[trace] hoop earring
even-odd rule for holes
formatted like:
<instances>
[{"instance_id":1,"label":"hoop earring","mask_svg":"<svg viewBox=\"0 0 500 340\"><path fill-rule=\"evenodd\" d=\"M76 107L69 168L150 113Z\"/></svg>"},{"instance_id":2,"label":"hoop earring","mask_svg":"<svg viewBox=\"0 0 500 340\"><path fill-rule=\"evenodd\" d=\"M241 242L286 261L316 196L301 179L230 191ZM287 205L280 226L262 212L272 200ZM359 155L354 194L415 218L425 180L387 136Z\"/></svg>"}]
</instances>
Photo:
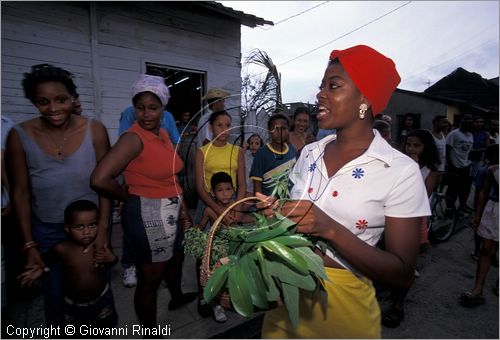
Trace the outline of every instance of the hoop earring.
<instances>
[{"instance_id":1,"label":"hoop earring","mask_svg":"<svg viewBox=\"0 0 500 340\"><path fill-rule=\"evenodd\" d=\"M360 105L359 110L359 117L361 120L365 119L365 114L368 109L368 106L364 103Z\"/></svg>"}]
</instances>

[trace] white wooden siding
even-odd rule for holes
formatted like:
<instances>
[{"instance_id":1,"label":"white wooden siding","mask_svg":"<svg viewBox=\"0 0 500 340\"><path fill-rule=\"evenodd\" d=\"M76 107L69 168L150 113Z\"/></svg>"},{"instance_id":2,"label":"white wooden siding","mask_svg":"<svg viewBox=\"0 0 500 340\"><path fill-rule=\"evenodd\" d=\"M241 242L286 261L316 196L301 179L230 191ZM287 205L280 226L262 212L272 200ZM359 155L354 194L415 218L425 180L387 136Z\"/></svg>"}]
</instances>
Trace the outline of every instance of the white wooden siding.
<instances>
[{"instance_id":1,"label":"white wooden siding","mask_svg":"<svg viewBox=\"0 0 500 340\"><path fill-rule=\"evenodd\" d=\"M110 130L110 139L116 138L119 115L124 108L131 105L129 91L132 83L140 72L145 72L145 63L150 62L170 66L207 72L207 87L222 87L239 94L240 88L240 26L238 22L216 20L212 17L178 10L159 4L150 4L134 3L128 7L126 3L96 3L98 23L98 44L101 72L102 121ZM144 6L153 6L155 10Z\"/></svg>"},{"instance_id":2,"label":"white wooden siding","mask_svg":"<svg viewBox=\"0 0 500 340\"><path fill-rule=\"evenodd\" d=\"M23 73L29 72L32 65L42 63L51 63L73 73L82 104L84 116L98 116L108 129L112 143L116 140L120 112L130 104L129 88L138 74L145 71L145 63L149 62L205 72L207 87L221 87L233 93L240 94L240 22L202 12L193 11L190 3L178 4L163 2L95 2L96 25L95 29L97 42L93 60L91 50L90 4L83 2L2 2L2 112L17 122L34 117L37 111L24 97L21 85ZM239 96L228 100L228 106L239 106ZM99 101L94 96L94 81L99 82ZM98 65L97 79L93 79L92 64ZM234 122L239 123L238 112L233 109ZM93 106L97 101L101 107Z\"/></svg>"},{"instance_id":3,"label":"white wooden siding","mask_svg":"<svg viewBox=\"0 0 500 340\"><path fill-rule=\"evenodd\" d=\"M35 117L38 113L28 100L24 98L21 83L24 72L30 72L32 65L43 63L50 63L68 70L75 75L75 81L86 114L90 115L93 111L93 97L92 93L93 81L90 76L90 61L88 11L85 6L60 2L56 3L44 2L2 2L2 113L7 115L15 121L21 121Z\"/></svg>"}]
</instances>

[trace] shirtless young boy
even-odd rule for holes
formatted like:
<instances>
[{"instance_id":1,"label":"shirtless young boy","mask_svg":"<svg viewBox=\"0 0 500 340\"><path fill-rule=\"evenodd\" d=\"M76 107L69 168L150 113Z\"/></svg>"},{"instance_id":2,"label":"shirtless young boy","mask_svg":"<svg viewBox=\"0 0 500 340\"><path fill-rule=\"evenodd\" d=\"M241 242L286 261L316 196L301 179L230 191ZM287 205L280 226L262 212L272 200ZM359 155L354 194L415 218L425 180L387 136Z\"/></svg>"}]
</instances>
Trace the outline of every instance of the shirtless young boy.
<instances>
[{"instance_id":1,"label":"shirtless young boy","mask_svg":"<svg viewBox=\"0 0 500 340\"><path fill-rule=\"evenodd\" d=\"M75 325L92 325L96 327L114 327L117 323L117 317L113 297L107 276L107 270L117 262L117 258L110 249L106 246L104 250L96 251L92 245L97 235L98 209L95 203L85 200L71 202L64 211L65 229L68 234L68 239L53 246L48 253L48 257L57 257L62 262L64 273L64 323ZM43 274L44 270L38 266L29 269L19 276L22 286L29 285ZM51 262L49 258L46 263Z\"/></svg>"}]
</instances>

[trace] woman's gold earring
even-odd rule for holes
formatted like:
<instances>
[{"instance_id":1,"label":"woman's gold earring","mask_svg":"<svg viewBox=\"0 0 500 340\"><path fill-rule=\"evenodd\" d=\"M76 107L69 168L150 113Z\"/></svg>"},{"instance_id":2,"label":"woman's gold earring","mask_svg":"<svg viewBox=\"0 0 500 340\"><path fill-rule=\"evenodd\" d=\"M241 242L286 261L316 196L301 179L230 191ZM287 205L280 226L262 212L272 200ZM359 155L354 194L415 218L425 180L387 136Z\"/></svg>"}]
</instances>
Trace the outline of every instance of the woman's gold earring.
<instances>
[{"instance_id":1,"label":"woman's gold earring","mask_svg":"<svg viewBox=\"0 0 500 340\"><path fill-rule=\"evenodd\" d=\"M363 120L365 118L365 114L368 109L368 106L364 103L360 105L359 110L359 118Z\"/></svg>"}]
</instances>

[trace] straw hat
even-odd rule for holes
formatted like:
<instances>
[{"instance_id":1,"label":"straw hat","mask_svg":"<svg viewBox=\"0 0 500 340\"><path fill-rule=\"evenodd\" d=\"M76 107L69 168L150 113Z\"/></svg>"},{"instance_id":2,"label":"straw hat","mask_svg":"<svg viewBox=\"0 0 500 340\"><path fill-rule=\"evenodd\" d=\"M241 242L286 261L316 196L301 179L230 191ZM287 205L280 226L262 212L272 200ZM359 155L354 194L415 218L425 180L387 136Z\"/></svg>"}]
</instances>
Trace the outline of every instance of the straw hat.
<instances>
[{"instance_id":1,"label":"straw hat","mask_svg":"<svg viewBox=\"0 0 500 340\"><path fill-rule=\"evenodd\" d=\"M208 100L224 98L229 96L231 94L230 93L220 88L210 88L206 94L206 95L202 97L202 100Z\"/></svg>"}]
</instances>

